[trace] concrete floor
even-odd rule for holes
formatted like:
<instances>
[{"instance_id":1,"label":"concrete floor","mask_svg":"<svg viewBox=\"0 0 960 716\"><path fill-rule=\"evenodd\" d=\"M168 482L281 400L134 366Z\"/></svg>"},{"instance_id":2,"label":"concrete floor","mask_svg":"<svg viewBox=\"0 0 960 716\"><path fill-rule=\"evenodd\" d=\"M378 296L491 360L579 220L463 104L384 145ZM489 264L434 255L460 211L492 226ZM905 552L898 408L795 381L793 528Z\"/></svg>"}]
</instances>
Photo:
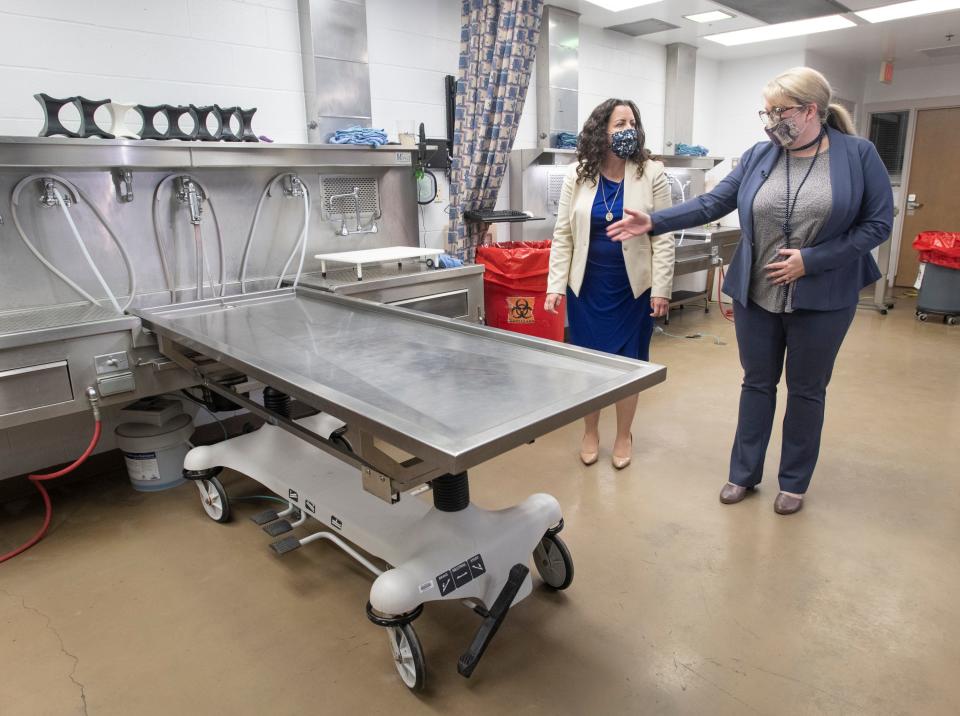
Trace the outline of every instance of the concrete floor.
<instances>
[{"instance_id":1,"label":"concrete floor","mask_svg":"<svg viewBox=\"0 0 960 716\"><path fill-rule=\"evenodd\" d=\"M569 426L485 465L471 475L474 501L486 507L509 506L534 491L550 491L562 503L577 575L569 591L553 594L540 587L510 614L471 681L457 676L455 664L478 622L459 604L431 604L416 624L429 667L429 689L420 697L409 694L395 675L384 634L363 616L370 579L346 557L323 542L278 559L266 546L270 539L246 518L263 505L237 502L233 523L219 526L203 515L193 486L151 496L134 493L119 472L55 494L55 531L27 554L0 568L0 715L22 715L455 713L460 714L960 714L960 495L957 450L960 413L960 329L914 321L912 303L903 299L888 317L860 311L839 360L829 395L823 452L804 512L784 519L772 511L779 434L771 447L767 481L757 495L734 507L717 503L735 422L740 377L732 328L715 310L706 318L694 308L675 314L670 333L714 332L728 344L656 336L652 355L670 368L667 382L641 396L633 466L618 474L609 465L612 413L604 414L605 451L598 466L583 468L576 459L580 426ZM0 507L0 552L32 533L39 513ZM233 475L226 480L235 495L257 493L254 482Z\"/></svg>"}]
</instances>

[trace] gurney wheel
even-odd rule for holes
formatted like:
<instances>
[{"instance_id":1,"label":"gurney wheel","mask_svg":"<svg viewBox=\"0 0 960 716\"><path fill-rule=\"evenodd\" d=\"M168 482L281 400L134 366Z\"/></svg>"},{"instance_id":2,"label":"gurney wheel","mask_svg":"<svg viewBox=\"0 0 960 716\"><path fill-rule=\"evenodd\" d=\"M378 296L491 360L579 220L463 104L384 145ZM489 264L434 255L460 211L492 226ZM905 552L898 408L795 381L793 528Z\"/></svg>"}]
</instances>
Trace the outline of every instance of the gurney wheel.
<instances>
[{"instance_id":1,"label":"gurney wheel","mask_svg":"<svg viewBox=\"0 0 960 716\"><path fill-rule=\"evenodd\" d=\"M567 589L572 582L574 574L574 567L571 555L565 544L559 536L548 532L535 549L533 554L535 565L541 577L548 586L557 590Z\"/></svg>"},{"instance_id":2,"label":"gurney wheel","mask_svg":"<svg viewBox=\"0 0 960 716\"><path fill-rule=\"evenodd\" d=\"M916 315L917 319L923 322L923 321L927 321L928 317L929 316L925 313L917 310Z\"/></svg>"},{"instance_id":3,"label":"gurney wheel","mask_svg":"<svg viewBox=\"0 0 960 716\"><path fill-rule=\"evenodd\" d=\"M196 480L196 484L201 494L201 502L204 510L210 518L219 523L224 523L230 520L231 514L228 496L220 481L215 477L207 479Z\"/></svg>"},{"instance_id":4,"label":"gurney wheel","mask_svg":"<svg viewBox=\"0 0 960 716\"><path fill-rule=\"evenodd\" d=\"M960 320L957 316L944 316L944 322L948 325L957 325Z\"/></svg>"},{"instance_id":5,"label":"gurney wheel","mask_svg":"<svg viewBox=\"0 0 960 716\"><path fill-rule=\"evenodd\" d=\"M425 676L425 661L420 643L413 626L409 623L396 626L386 627L396 669L403 683L412 691L419 691L423 688Z\"/></svg>"}]
</instances>

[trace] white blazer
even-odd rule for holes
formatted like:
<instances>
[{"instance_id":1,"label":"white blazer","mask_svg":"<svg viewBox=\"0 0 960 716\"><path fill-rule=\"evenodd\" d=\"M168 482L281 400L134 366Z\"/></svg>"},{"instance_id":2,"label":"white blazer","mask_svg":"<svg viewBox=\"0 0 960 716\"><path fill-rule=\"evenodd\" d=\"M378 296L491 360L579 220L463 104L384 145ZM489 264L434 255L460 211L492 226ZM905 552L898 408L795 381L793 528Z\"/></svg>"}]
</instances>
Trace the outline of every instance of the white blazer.
<instances>
[{"instance_id":1,"label":"white blazer","mask_svg":"<svg viewBox=\"0 0 960 716\"><path fill-rule=\"evenodd\" d=\"M598 184L588 180L582 183L576 181L578 163L573 163L566 174L559 199L558 212L551 249L547 292L564 294L568 284L575 295L579 295L586 267L589 247L591 214ZM638 297L648 289L652 289L651 297L671 298L674 267L675 245L672 233L651 237L645 234L623 242L622 249L628 277L634 296ZM637 167L634 162L627 161L623 190L623 207L648 213L668 208L672 205L670 188L661 161L647 160L641 178L636 177Z\"/></svg>"}]
</instances>

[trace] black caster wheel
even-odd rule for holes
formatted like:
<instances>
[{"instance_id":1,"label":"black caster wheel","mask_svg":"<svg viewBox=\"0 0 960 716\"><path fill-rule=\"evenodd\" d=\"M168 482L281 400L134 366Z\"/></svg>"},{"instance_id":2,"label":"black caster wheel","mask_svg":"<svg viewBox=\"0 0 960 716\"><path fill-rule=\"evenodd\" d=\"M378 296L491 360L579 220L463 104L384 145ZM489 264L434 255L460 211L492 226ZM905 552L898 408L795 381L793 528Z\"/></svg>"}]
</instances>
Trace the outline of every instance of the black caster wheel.
<instances>
[{"instance_id":1,"label":"black caster wheel","mask_svg":"<svg viewBox=\"0 0 960 716\"><path fill-rule=\"evenodd\" d=\"M928 320L928 314L918 311L916 314L917 319L921 321L922 322L924 322Z\"/></svg>"},{"instance_id":2,"label":"black caster wheel","mask_svg":"<svg viewBox=\"0 0 960 716\"><path fill-rule=\"evenodd\" d=\"M227 523L231 517L230 503L226 492L220 481L215 476L208 479L201 479L196 481L197 488L200 492L203 509L210 518L219 523Z\"/></svg>"},{"instance_id":3,"label":"black caster wheel","mask_svg":"<svg viewBox=\"0 0 960 716\"><path fill-rule=\"evenodd\" d=\"M710 309L709 306L705 306L704 311L705 314L709 314L710 313Z\"/></svg>"},{"instance_id":4,"label":"black caster wheel","mask_svg":"<svg viewBox=\"0 0 960 716\"><path fill-rule=\"evenodd\" d=\"M944 323L952 326L957 325L960 321L960 317L954 316L944 316Z\"/></svg>"},{"instance_id":5,"label":"black caster wheel","mask_svg":"<svg viewBox=\"0 0 960 716\"><path fill-rule=\"evenodd\" d=\"M387 627L387 632L396 669L402 681L411 691L418 692L423 689L425 678L425 661L419 640L413 627L410 623Z\"/></svg>"},{"instance_id":6,"label":"black caster wheel","mask_svg":"<svg viewBox=\"0 0 960 716\"><path fill-rule=\"evenodd\" d=\"M569 551L562 539L555 533L548 532L535 549L533 554L535 565L541 577L548 586L556 590L563 590L569 587L572 582L574 574L574 565Z\"/></svg>"},{"instance_id":7,"label":"black caster wheel","mask_svg":"<svg viewBox=\"0 0 960 716\"><path fill-rule=\"evenodd\" d=\"M886 309L882 309L879 311L881 315L886 315L888 314L888 310Z\"/></svg>"}]
</instances>

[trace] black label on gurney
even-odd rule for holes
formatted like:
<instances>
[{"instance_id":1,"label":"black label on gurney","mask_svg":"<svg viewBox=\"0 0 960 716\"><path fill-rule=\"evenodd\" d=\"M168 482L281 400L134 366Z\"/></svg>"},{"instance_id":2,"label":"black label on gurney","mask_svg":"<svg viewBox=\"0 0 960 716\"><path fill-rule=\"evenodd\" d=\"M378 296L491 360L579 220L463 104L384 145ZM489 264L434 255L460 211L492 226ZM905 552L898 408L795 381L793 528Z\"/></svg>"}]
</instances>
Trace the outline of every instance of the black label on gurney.
<instances>
[{"instance_id":1,"label":"black label on gurney","mask_svg":"<svg viewBox=\"0 0 960 716\"><path fill-rule=\"evenodd\" d=\"M468 561L469 568L472 575L475 578L485 573L485 567L481 555L478 554L470 558Z\"/></svg>"},{"instance_id":2,"label":"black label on gurney","mask_svg":"<svg viewBox=\"0 0 960 716\"><path fill-rule=\"evenodd\" d=\"M453 591L456 587L453 577L450 571L447 571L437 576L436 581L440 591L441 596L445 596Z\"/></svg>"},{"instance_id":3,"label":"black label on gurney","mask_svg":"<svg viewBox=\"0 0 960 716\"><path fill-rule=\"evenodd\" d=\"M453 567L451 571L452 575L457 588L461 587L471 581L473 577L467 563L463 562Z\"/></svg>"},{"instance_id":4,"label":"black label on gurney","mask_svg":"<svg viewBox=\"0 0 960 716\"><path fill-rule=\"evenodd\" d=\"M288 498L293 501L297 501L299 498L298 492L292 489L288 489Z\"/></svg>"},{"instance_id":5,"label":"black label on gurney","mask_svg":"<svg viewBox=\"0 0 960 716\"><path fill-rule=\"evenodd\" d=\"M342 530L343 524L341 520L335 516L331 514L331 526L338 530Z\"/></svg>"},{"instance_id":6,"label":"black label on gurney","mask_svg":"<svg viewBox=\"0 0 960 716\"><path fill-rule=\"evenodd\" d=\"M305 505L306 510L312 513L316 513L316 508L314 503L313 502L309 500L305 500L304 507Z\"/></svg>"},{"instance_id":7,"label":"black label on gurney","mask_svg":"<svg viewBox=\"0 0 960 716\"><path fill-rule=\"evenodd\" d=\"M436 577L436 582L443 597L486 573L486 569L481 555L477 554Z\"/></svg>"}]
</instances>

